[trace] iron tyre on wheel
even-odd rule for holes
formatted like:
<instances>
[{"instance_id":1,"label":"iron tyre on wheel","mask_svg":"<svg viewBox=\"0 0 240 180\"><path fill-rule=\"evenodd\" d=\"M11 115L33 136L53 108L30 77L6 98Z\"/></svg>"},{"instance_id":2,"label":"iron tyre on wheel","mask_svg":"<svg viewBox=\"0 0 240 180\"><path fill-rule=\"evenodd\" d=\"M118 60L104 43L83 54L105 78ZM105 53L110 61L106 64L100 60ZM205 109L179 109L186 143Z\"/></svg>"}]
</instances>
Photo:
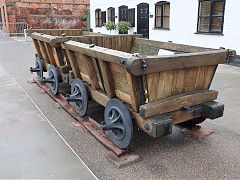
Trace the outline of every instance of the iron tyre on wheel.
<instances>
[{"instance_id":1,"label":"iron tyre on wheel","mask_svg":"<svg viewBox=\"0 0 240 180\"><path fill-rule=\"evenodd\" d=\"M69 100L72 101L74 106L75 111L81 116L82 116L86 115L88 107L88 94L86 89L85 86L80 79L76 78L77 79L74 79L71 85L71 96L68 97L72 98Z\"/></svg>"},{"instance_id":2,"label":"iron tyre on wheel","mask_svg":"<svg viewBox=\"0 0 240 180\"><path fill-rule=\"evenodd\" d=\"M42 60L38 57L36 57L35 64L35 68L30 67L30 70L32 73L35 72L37 73L37 77L40 81L43 77L43 72L47 71L46 70L44 66L44 61Z\"/></svg>"},{"instance_id":3,"label":"iron tyre on wheel","mask_svg":"<svg viewBox=\"0 0 240 180\"><path fill-rule=\"evenodd\" d=\"M101 125L103 130L108 130L108 131L110 138L115 145L122 149L126 148L130 143L133 135L133 127L132 120L130 114L128 110L125 106L120 100L113 98L107 104L104 113L104 118L105 122Z\"/></svg>"},{"instance_id":4,"label":"iron tyre on wheel","mask_svg":"<svg viewBox=\"0 0 240 180\"><path fill-rule=\"evenodd\" d=\"M56 95L58 94L59 84L59 79L58 72L55 66L54 65L50 65L49 69L48 70L48 76L50 77L46 78L43 77L41 81L44 83L49 83L50 88L52 93Z\"/></svg>"}]
</instances>

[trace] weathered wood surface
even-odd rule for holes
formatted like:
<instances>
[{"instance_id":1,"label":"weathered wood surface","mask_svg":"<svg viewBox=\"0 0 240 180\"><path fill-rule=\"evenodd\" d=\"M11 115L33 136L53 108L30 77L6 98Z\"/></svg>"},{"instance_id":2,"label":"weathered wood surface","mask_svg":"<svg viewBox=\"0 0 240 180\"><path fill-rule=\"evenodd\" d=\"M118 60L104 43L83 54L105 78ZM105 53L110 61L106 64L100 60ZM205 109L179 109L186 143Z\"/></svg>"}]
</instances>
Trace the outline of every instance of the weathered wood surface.
<instances>
[{"instance_id":1,"label":"weathered wood surface","mask_svg":"<svg viewBox=\"0 0 240 180\"><path fill-rule=\"evenodd\" d=\"M64 49L68 49L72 51L87 55L92 57L95 58L101 59L105 61L110 62L121 65L120 60L123 59L128 60L126 59L135 58L131 56L133 55L132 54L115 50L105 48L97 46L92 47L91 48L89 44L83 44L85 43L76 42L71 40L62 44L62 45Z\"/></svg>"},{"instance_id":2,"label":"weathered wood surface","mask_svg":"<svg viewBox=\"0 0 240 180\"><path fill-rule=\"evenodd\" d=\"M228 50L215 50L211 51L203 52L189 53L179 54L164 56L148 56L144 59L147 65L147 67L145 71L142 70L141 65L142 63L140 58L135 58L130 59L126 62L126 66L129 73L131 73L136 76L144 74L147 74L157 72L172 70L188 68L195 67L208 66L220 64L227 63L229 59L228 59L230 51Z\"/></svg>"},{"instance_id":3,"label":"weathered wood surface","mask_svg":"<svg viewBox=\"0 0 240 180\"><path fill-rule=\"evenodd\" d=\"M160 49L170 50L173 51L186 53L193 52L199 52L209 50L213 50L213 49L201 47L196 46L192 46L188 45L180 44L169 42L163 42L159 41L151 40L140 38L136 38L133 43L145 46L152 47Z\"/></svg>"},{"instance_id":4,"label":"weathered wood surface","mask_svg":"<svg viewBox=\"0 0 240 180\"><path fill-rule=\"evenodd\" d=\"M184 106L192 106L204 103L213 100L217 99L218 92L214 90L204 90L202 91L193 92L189 93L185 93L180 95L172 96L168 98L163 99L151 102L140 106L139 114L144 118L146 118L169 112L175 111L180 109Z\"/></svg>"},{"instance_id":5,"label":"weathered wood surface","mask_svg":"<svg viewBox=\"0 0 240 180\"><path fill-rule=\"evenodd\" d=\"M109 63L102 60L99 60L99 63L101 71L102 77L104 82L104 86L106 91L109 98L111 98L115 96L114 85L112 74L110 68Z\"/></svg>"},{"instance_id":6,"label":"weathered wood surface","mask_svg":"<svg viewBox=\"0 0 240 180\"><path fill-rule=\"evenodd\" d=\"M82 29L30 29L26 31L28 32L26 33L31 34L35 32L40 33L41 33L54 36L61 36L64 32L66 36L81 36L83 32L86 34Z\"/></svg>"}]
</instances>

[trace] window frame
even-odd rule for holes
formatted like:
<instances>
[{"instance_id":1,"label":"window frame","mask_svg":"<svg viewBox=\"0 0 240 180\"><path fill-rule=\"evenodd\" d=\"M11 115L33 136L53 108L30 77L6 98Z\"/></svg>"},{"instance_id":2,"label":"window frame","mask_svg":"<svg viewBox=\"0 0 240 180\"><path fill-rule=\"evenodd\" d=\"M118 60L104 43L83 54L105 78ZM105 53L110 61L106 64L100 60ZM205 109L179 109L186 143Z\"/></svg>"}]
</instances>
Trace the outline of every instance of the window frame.
<instances>
[{"instance_id":1,"label":"window frame","mask_svg":"<svg viewBox=\"0 0 240 180\"><path fill-rule=\"evenodd\" d=\"M102 16L101 11L101 9L99 8L95 10L95 26L98 27L102 27L102 18L103 17L99 18L100 13ZM98 13L98 17L97 18L96 13Z\"/></svg>"},{"instance_id":2,"label":"window frame","mask_svg":"<svg viewBox=\"0 0 240 180\"><path fill-rule=\"evenodd\" d=\"M118 10L119 18L119 22L122 21L128 22L128 6L124 5L120 6L119 6ZM120 19L122 18L120 12L121 9L126 9L126 17L127 15L126 19L122 19L124 20Z\"/></svg>"},{"instance_id":3,"label":"window frame","mask_svg":"<svg viewBox=\"0 0 240 180\"><path fill-rule=\"evenodd\" d=\"M135 27L135 17L136 9L135 8L131 8L129 9L128 10L128 22L130 23L132 27ZM132 20L133 18L133 22L130 21L130 15L129 17L130 11L131 11L135 12L133 14Z\"/></svg>"},{"instance_id":4,"label":"window frame","mask_svg":"<svg viewBox=\"0 0 240 180\"><path fill-rule=\"evenodd\" d=\"M169 9L170 7L170 2L166 1L160 1L156 3L155 6L155 17L154 28L159 29L163 29L170 30L170 12L169 15L165 15L162 13L164 13L163 9L164 11L164 5L169 4ZM164 24L164 17L169 17L169 27L165 27L163 26ZM156 26L157 17L161 17L161 26ZM161 16L157 15L157 7L160 6L161 8Z\"/></svg>"},{"instance_id":5,"label":"window frame","mask_svg":"<svg viewBox=\"0 0 240 180\"><path fill-rule=\"evenodd\" d=\"M105 26L104 25L106 22L106 11L101 11L101 26Z\"/></svg>"},{"instance_id":6,"label":"window frame","mask_svg":"<svg viewBox=\"0 0 240 180\"><path fill-rule=\"evenodd\" d=\"M114 7L110 7L107 9L108 15L107 13L107 18L108 22L114 22L115 24L115 8ZM113 12L114 12L114 13L113 14Z\"/></svg>"},{"instance_id":7,"label":"window frame","mask_svg":"<svg viewBox=\"0 0 240 180\"><path fill-rule=\"evenodd\" d=\"M198 12L197 29L197 34L219 34L219 35L223 34L223 28L224 22L225 10L226 0L199 0L198 7ZM210 1L211 3L210 15L208 16L200 16L201 11L200 7L202 2L204 2L205 1ZM211 30L212 26L212 21L213 17L222 17L221 31L213 31ZM209 17L210 19L209 26L209 30L207 31L200 31L199 28L200 22L200 18L202 18L203 17ZM216 2L223 2L223 10L222 15L213 15L213 10L215 1Z\"/></svg>"}]
</instances>

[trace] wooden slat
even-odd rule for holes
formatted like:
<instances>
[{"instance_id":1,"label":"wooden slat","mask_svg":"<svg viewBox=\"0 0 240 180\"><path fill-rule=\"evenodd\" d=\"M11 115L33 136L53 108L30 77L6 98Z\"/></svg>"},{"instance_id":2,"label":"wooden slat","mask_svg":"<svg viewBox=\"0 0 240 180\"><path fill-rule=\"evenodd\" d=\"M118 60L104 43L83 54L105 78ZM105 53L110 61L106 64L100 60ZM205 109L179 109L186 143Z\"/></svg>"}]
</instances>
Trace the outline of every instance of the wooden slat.
<instances>
[{"instance_id":1,"label":"wooden slat","mask_svg":"<svg viewBox=\"0 0 240 180\"><path fill-rule=\"evenodd\" d=\"M45 42L47 42L50 43L53 47L56 43L56 37L53 36L40 33L39 33L33 32L35 33L30 34L30 37L33 39L39 40Z\"/></svg>"},{"instance_id":2,"label":"wooden slat","mask_svg":"<svg viewBox=\"0 0 240 180\"><path fill-rule=\"evenodd\" d=\"M184 88L184 92L188 92L196 90L195 89L196 80L197 76L198 70L195 66L194 68L189 68L185 69L185 77Z\"/></svg>"},{"instance_id":3,"label":"wooden slat","mask_svg":"<svg viewBox=\"0 0 240 180\"><path fill-rule=\"evenodd\" d=\"M213 90L202 90L204 91L199 91L195 92L180 94L182 95L171 96L171 97L156 101L140 106L140 110L139 111L140 115L144 118L146 118L165 113L170 112L181 109L184 106L192 106L204 103L209 101L214 100L217 98L218 92Z\"/></svg>"},{"instance_id":4,"label":"wooden slat","mask_svg":"<svg viewBox=\"0 0 240 180\"><path fill-rule=\"evenodd\" d=\"M149 102L154 101L157 97L158 90L159 78L159 73L157 72L155 73L151 73L146 75L147 82L148 88L148 94Z\"/></svg>"},{"instance_id":5,"label":"wooden slat","mask_svg":"<svg viewBox=\"0 0 240 180\"><path fill-rule=\"evenodd\" d=\"M85 55L81 55L82 58L85 62L89 78L90 78L92 87L95 89L98 89L99 87L98 79L96 74L97 72L95 71L91 57Z\"/></svg>"},{"instance_id":6,"label":"wooden slat","mask_svg":"<svg viewBox=\"0 0 240 180\"><path fill-rule=\"evenodd\" d=\"M45 47L50 61L50 64L55 65L56 65L56 64L53 53L52 48L47 42L44 42Z\"/></svg>"},{"instance_id":7,"label":"wooden slat","mask_svg":"<svg viewBox=\"0 0 240 180\"><path fill-rule=\"evenodd\" d=\"M52 50L56 65L59 67L63 65L64 65L63 56L62 51L61 53L61 48L59 47L53 47Z\"/></svg>"},{"instance_id":8,"label":"wooden slat","mask_svg":"<svg viewBox=\"0 0 240 180\"><path fill-rule=\"evenodd\" d=\"M39 58L43 58L43 57L42 53L40 49L39 42L35 39L33 39L34 44Z\"/></svg>"},{"instance_id":9,"label":"wooden slat","mask_svg":"<svg viewBox=\"0 0 240 180\"><path fill-rule=\"evenodd\" d=\"M138 44L142 45L156 48L169 50L173 51L184 52L198 52L205 51L211 48L207 48L194 46L179 44L168 42L163 42L159 41L151 40L140 38L135 38L134 43L134 44Z\"/></svg>"},{"instance_id":10,"label":"wooden slat","mask_svg":"<svg viewBox=\"0 0 240 180\"><path fill-rule=\"evenodd\" d=\"M229 51L227 50L216 50L212 51L204 52L192 53L178 54L166 56L148 56L144 59L147 65L146 71L142 71L141 64L141 60L137 58L133 59L134 58L130 59L126 62L126 67L128 71L129 72L136 76L144 74L149 74L149 73L165 71L172 70L188 68L195 67L208 66L226 63L228 60Z\"/></svg>"},{"instance_id":11,"label":"wooden slat","mask_svg":"<svg viewBox=\"0 0 240 180\"><path fill-rule=\"evenodd\" d=\"M101 71L104 84L105 89L109 98L111 98L115 96L114 86L113 81L113 77L111 73L111 70L109 66L109 62L105 62L100 59L99 58L99 63Z\"/></svg>"},{"instance_id":12,"label":"wooden slat","mask_svg":"<svg viewBox=\"0 0 240 180\"><path fill-rule=\"evenodd\" d=\"M73 41L68 41L64 43L63 42L63 47L70 50L96 58L101 59L105 61L112 62L120 65L123 66L120 62L121 59L129 59L134 58L134 59L136 58L132 57L132 54L114 50L110 49L108 49L96 46L91 48L87 45L86 44Z\"/></svg>"},{"instance_id":13,"label":"wooden slat","mask_svg":"<svg viewBox=\"0 0 240 180\"><path fill-rule=\"evenodd\" d=\"M130 74L126 71L126 75L128 83L129 90L129 94L131 99L131 103L130 103L132 106L134 111L137 112L138 112L141 102L140 101L140 94L138 81L137 77Z\"/></svg>"},{"instance_id":14,"label":"wooden slat","mask_svg":"<svg viewBox=\"0 0 240 180\"><path fill-rule=\"evenodd\" d=\"M206 72L205 73L204 88L205 89L209 89L209 87L213 77L216 70L217 66L208 66Z\"/></svg>"},{"instance_id":15,"label":"wooden slat","mask_svg":"<svg viewBox=\"0 0 240 180\"><path fill-rule=\"evenodd\" d=\"M44 42L43 42L39 40L38 41L38 42L41 52L43 56L43 57L47 63L51 63L50 62L47 52Z\"/></svg>"},{"instance_id":16,"label":"wooden slat","mask_svg":"<svg viewBox=\"0 0 240 180\"><path fill-rule=\"evenodd\" d=\"M204 88L204 84L205 72L207 68L208 67L202 66L204 67L198 67L197 71L197 75L195 83L195 90L203 90Z\"/></svg>"},{"instance_id":17,"label":"wooden slat","mask_svg":"<svg viewBox=\"0 0 240 180\"><path fill-rule=\"evenodd\" d=\"M116 96L118 98L130 104L131 104L131 98L129 94L124 93L124 92L119 90L115 90Z\"/></svg>"},{"instance_id":18,"label":"wooden slat","mask_svg":"<svg viewBox=\"0 0 240 180\"><path fill-rule=\"evenodd\" d=\"M72 69L72 71L75 77L81 78L79 77L81 77L79 69L76 65L77 64L75 54L74 56L74 52L67 49L66 52L68 56L69 61Z\"/></svg>"}]
</instances>

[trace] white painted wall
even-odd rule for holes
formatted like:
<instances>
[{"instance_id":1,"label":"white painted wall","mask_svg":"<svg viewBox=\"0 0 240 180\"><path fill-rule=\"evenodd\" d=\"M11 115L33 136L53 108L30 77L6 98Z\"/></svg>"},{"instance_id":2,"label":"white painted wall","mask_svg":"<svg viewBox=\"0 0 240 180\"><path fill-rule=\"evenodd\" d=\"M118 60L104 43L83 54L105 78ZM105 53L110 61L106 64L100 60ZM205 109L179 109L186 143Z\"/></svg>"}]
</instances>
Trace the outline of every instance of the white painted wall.
<instances>
[{"instance_id":1,"label":"white painted wall","mask_svg":"<svg viewBox=\"0 0 240 180\"><path fill-rule=\"evenodd\" d=\"M195 34L197 30L198 4L198 0L168 0L170 3L170 30L154 29L155 6L156 0L147 0L143 1L133 0L90 0L91 23L91 27L94 32L98 32L108 34L110 34L110 31L107 31L105 27L95 27L95 9L99 8L103 11L107 11L109 7L115 7L115 15L118 16L118 7L122 5L126 5L130 8L135 8L135 27L130 30L129 33L130 34L137 31L137 5L142 2L149 3L149 9L150 15L153 15L153 18L149 18L149 38L154 40L165 41L172 41L176 43L188 44L189 45L194 45L212 48L216 48L223 47L236 50L238 55L240 55L240 0L226 0L223 33L223 35L217 35ZM118 34L118 30L111 33L114 34ZM116 18L114 22L118 23L118 18Z\"/></svg>"}]
</instances>

